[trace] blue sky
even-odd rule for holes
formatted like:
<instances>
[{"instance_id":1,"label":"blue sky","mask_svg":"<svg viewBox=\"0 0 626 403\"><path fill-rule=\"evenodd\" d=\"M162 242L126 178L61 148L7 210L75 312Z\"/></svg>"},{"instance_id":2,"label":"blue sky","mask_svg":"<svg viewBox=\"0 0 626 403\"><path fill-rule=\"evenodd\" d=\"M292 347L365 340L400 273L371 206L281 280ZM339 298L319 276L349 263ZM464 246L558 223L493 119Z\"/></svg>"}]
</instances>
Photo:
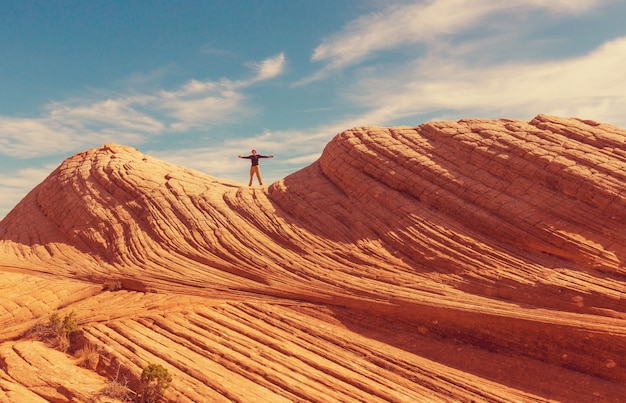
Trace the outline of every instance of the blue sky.
<instances>
[{"instance_id":1,"label":"blue sky","mask_svg":"<svg viewBox=\"0 0 626 403\"><path fill-rule=\"evenodd\" d=\"M133 146L147 154L221 178L246 183L249 161L236 158L254 148L276 158L261 161L266 185L314 162L334 135L357 125L417 125L433 119L456 120L467 117L530 119L540 113L586 118L626 127L626 23L626 2L621 0L440 0L418 1L374 0L292 0L68 1L9 0L0 2L0 219L68 156L110 142Z\"/></svg>"}]
</instances>

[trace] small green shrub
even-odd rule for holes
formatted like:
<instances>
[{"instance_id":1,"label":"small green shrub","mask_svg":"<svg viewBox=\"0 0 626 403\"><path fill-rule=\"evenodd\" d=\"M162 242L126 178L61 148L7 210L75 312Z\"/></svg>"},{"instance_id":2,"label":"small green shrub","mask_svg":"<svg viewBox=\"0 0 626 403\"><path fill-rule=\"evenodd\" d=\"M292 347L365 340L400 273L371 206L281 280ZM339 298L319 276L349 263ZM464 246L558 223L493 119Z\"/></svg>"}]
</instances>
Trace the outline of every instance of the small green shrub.
<instances>
[{"instance_id":1,"label":"small green shrub","mask_svg":"<svg viewBox=\"0 0 626 403\"><path fill-rule=\"evenodd\" d=\"M72 312L64 317L61 322L57 314L53 319L51 316L51 323L55 326L57 343L57 347L60 351L67 352L71 346L70 335L74 332L80 331L76 314L73 310Z\"/></svg>"},{"instance_id":2,"label":"small green shrub","mask_svg":"<svg viewBox=\"0 0 626 403\"><path fill-rule=\"evenodd\" d=\"M62 351L65 352L70 348L70 334L80 331L78 324L77 314L73 311L62 319L56 311L50 317L48 323L35 325L28 333L28 335L45 342L49 345Z\"/></svg>"},{"instance_id":3,"label":"small green shrub","mask_svg":"<svg viewBox=\"0 0 626 403\"><path fill-rule=\"evenodd\" d=\"M49 321L50 326L58 332L62 327L63 320L61 318L57 312L55 312L50 316Z\"/></svg>"},{"instance_id":4,"label":"small green shrub","mask_svg":"<svg viewBox=\"0 0 626 403\"><path fill-rule=\"evenodd\" d=\"M69 334L80 330L76 313L73 310L71 313L64 317L62 327L62 332Z\"/></svg>"},{"instance_id":5,"label":"small green shrub","mask_svg":"<svg viewBox=\"0 0 626 403\"><path fill-rule=\"evenodd\" d=\"M141 403L157 402L162 397L164 392L169 386L172 380L172 378L167 369L160 365L155 364L151 364L143 369L140 380L141 386Z\"/></svg>"}]
</instances>

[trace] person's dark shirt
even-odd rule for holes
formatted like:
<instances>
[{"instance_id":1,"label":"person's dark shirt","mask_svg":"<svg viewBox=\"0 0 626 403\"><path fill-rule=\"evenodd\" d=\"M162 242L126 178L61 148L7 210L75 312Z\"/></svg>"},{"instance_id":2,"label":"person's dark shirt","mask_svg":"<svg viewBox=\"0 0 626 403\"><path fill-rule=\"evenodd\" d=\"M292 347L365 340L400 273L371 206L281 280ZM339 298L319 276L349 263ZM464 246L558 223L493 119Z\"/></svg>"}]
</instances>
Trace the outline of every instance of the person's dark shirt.
<instances>
[{"instance_id":1,"label":"person's dark shirt","mask_svg":"<svg viewBox=\"0 0 626 403\"><path fill-rule=\"evenodd\" d=\"M252 166L256 166L259 165L259 159L262 158L271 158L268 156L261 155L259 154L255 154L257 155L252 155L240 157L246 159L251 159L251 164Z\"/></svg>"}]
</instances>

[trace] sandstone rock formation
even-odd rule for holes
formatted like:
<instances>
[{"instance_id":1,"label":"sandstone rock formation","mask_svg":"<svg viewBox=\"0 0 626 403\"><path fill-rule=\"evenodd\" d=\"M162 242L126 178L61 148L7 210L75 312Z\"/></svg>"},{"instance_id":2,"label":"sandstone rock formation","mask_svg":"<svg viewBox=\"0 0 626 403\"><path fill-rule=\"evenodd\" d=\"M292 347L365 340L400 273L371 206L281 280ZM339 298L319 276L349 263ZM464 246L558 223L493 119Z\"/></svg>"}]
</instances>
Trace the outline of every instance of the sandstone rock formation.
<instances>
[{"instance_id":1,"label":"sandstone rock formation","mask_svg":"<svg viewBox=\"0 0 626 403\"><path fill-rule=\"evenodd\" d=\"M149 363L163 364L174 377L166 396L170 401L620 401L626 393L626 130L597 122L540 115L531 121L467 119L456 122L429 122L416 127L359 127L335 136L316 163L266 187L247 187L155 159L129 147L110 144L69 157L0 222L0 401L91 401L113 377L121 376L136 390L140 370ZM80 367L74 355L65 355L28 336L28 331L55 313L63 315L75 311L86 342L98 349L99 362L91 369Z\"/></svg>"}]
</instances>

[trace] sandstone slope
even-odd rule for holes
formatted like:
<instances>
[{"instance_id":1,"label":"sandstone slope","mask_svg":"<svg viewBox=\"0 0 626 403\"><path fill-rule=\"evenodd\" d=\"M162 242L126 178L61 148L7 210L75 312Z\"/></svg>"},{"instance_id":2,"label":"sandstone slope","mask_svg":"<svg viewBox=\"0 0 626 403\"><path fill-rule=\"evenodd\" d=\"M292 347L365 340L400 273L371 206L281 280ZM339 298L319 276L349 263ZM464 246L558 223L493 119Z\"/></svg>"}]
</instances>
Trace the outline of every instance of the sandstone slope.
<instances>
[{"instance_id":1,"label":"sandstone slope","mask_svg":"<svg viewBox=\"0 0 626 403\"><path fill-rule=\"evenodd\" d=\"M0 221L0 401L89 401L120 373L135 390L141 369L150 362L164 365L175 378L166 396L173 401L619 401L626 393L626 196L626 130L595 122L540 115L531 121L467 119L456 122L429 122L416 127L360 127L340 133L327 146L317 162L267 187L246 187L161 161L128 147L111 144L70 157ZM63 315L73 311L78 316L85 340L97 349L100 361L91 369L81 368L73 355L63 355L25 334L55 312Z\"/></svg>"}]
</instances>

